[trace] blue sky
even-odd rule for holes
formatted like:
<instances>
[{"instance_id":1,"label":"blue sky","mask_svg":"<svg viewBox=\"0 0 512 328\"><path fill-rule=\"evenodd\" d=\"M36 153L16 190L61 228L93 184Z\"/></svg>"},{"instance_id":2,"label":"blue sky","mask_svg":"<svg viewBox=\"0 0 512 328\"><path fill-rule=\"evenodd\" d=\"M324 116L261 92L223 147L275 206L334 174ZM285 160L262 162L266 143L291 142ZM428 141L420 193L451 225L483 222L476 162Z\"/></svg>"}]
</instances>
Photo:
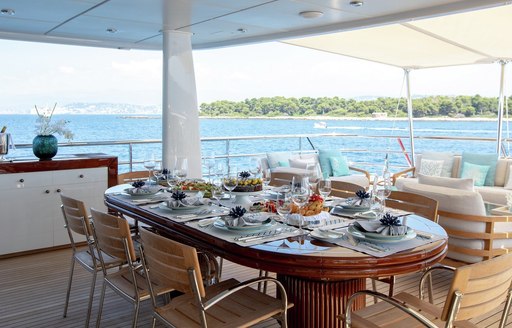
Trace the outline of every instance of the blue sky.
<instances>
[{"instance_id":1,"label":"blue sky","mask_svg":"<svg viewBox=\"0 0 512 328\"><path fill-rule=\"evenodd\" d=\"M274 42L243 46L195 51L194 58L199 103L220 100L242 100L248 98L277 96L294 97L331 97L336 96L347 98L370 96L380 96L397 97L406 93L402 90L403 74L401 69L389 66ZM0 113L12 111L23 112L29 111L35 104L43 106L55 103L64 104L75 102L104 102L155 105L161 104L161 55L158 51L119 50L0 40L0 61L2 65L0 76ZM494 64L420 70L411 72L412 95L468 95L497 96L499 85L499 66ZM510 86L506 92L510 96ZM506 71L510 75L510 66Z\"/></svg>"}]
</instances>

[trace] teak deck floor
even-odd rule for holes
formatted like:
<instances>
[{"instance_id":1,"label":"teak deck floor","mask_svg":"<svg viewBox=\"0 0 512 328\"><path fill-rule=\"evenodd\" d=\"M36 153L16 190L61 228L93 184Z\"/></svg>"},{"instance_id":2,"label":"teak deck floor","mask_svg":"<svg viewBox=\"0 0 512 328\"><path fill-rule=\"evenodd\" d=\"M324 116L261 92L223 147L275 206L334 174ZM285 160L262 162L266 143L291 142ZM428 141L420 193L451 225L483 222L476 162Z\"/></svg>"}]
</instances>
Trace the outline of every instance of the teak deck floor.
<instances>
[{"instance_id":1,"label":"teak deck floor","mask_svg":"<svg viewBox=\"0 0 512 328\"><path fill-rule=\"evenodd\" d=\"M92 276L78 265L76 267L67 319L62 317L70 262L70 250L66 249L0 260L0 328L21 327L27 328L34 327L84 327L89 288ZM133 308L128 302L122 299L107 288L101 327L128 327L131 323ZM223 278L235 277L239 280L246 280L257 275L257 270L252 269L224 261ZM418 273L397 278L396 292L406 291L417 296L417 282L419 278ZM436 275L434 282L436 303L443 302L450 279L450 274ZM493 314L473 320L480 327L498 327L501 309L497 309ZM139 327L151 327L151 302L144 302L141 306L141 312L139 318ZM91 320L91 326L95 325L101 282L101 273L98 279ZM257 325L258 328L273 327L280 327L274 319ZM512 327L512 323L508 323L507 327ZM368 304L373 304L369 299ZM268 292L273 293L274 289Z\"/></svg>"}]
</instances>

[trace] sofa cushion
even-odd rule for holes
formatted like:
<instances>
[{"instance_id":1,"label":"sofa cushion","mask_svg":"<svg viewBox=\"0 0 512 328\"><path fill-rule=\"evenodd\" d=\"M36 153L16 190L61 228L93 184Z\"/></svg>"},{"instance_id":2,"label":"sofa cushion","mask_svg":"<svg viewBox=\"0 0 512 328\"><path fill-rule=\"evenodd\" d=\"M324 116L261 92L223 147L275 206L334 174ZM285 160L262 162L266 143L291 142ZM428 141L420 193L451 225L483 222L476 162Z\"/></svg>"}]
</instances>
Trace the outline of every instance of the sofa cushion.
<instances>
[{"instance_id":1,"label":"sofa cushion","mask_svg":"<svg viewBox=\"0 0 512 328\"><path fill-rule=\"evenodd\" d=\"M468 179L441 177L426 176L419 173L418 178L418 183L430 185L435 186L439 186L457 189L462 190L467 190L472 191L474 190L473 185L473 179L470 178Z\"/></svg>"},{"instance_id":2,"label":"sofa cushion","mask_svg":"<svg viewBox=\"0 0 512 328\"><path fill-rule=\"evenodd\" d=\"M316 164L316 160L313 158L306 159L298 158L290 158L288 161L290 167L295 168L306 169L309 163L310 164Z\"/></svg>"},{"instance_id":3,"label":"sofa cushion","mask_svg":"<svg viewBox=\"0 0 512 328\"><path fill-rule=\"evenodd\" d=\"M331 177L330 180L333 181L339 181L346 182L358 185L362 187L367 188L369 187L369 182L368 178L364 175L358 174L354 174L350 175L335 177Z\"/></svg>"},{"instance_id":4,"label":"sofa cushion","mask_svg":"<svg viewBox=\"0 0 512 328\"><path fill-rule=\"evenodd\" d=\"M423 160L428 160L443 161L443 165L440 176L447 177L452 177L452 173L454 160L454 154L449 152L438 152L428 151L422 153L420 157L417 157L416 166L416 172L420 173L422 171L421 167Z\"/></svg>"},{"instance_id":5,"label":"sofa cushion","mask_svg":"<svg viewBox=\"0 0 512 328\"><path fill-rule=\"evenodd\" d=\"M282 165L279 164L285 163L288 164L288 160L292 157L292 153L290 152L270 152L266 154L267 156L268 164L271 170Z\"/></svg>"},{"instance_id":6,"label":"sofa cushion","mask_svg":"<svg viewBox=\"0 0 512 328\"><path fill-rule=\"evenodd\" d=\"M488 165L489 169L485 179L484 186L494 186L494 181L496 173L497 155L495 154L485 154L475 153L463 152L462 156L462 160L461 167L462 169L464 167L464 163L469 163L479 165Z\"/></svg>"},{"instance_id":7,"label":"sofa cushion","mask_svg":"<svg viewBox=\"0 0 512 328\"><path fill-rule=\"evenodd\" d=\"M337 156L335 157L329 157L329 161L331 165L332 171L332 175L335 177L341 176L345 176L350 174L350 172L347 159L345 156Z\"/></svg>"},{"instance_id":8,"label":"sofa cushion","mask_svg":"<svg viewBox=\"0 0 512 328\"><path fill-rule=\"evenodd\" d=\"M421 165L420 169L419 174L427 176L431 176L440 177L442 172L444 160L434 160L424 159L421 161Z\"/></svg>"},{"instance_id":9,"label":"sofa cushion","mask_svg":"<svg viewBox=\"0 0 512 328\"><path fill-rule=\"evenodd\" d=\"M341 155L339 151L337 150L326 150L320 149L319 152L319 160L321 168L322 173L324 178L328 178L328 177L333 175L332 168L330 161L330 157L340 157Z\"/></svg>"},{"instance_id":10,"label":"sofa cushion","mask_svg":"<svg viewBox=\"0 0 512 328\"><path fill-rule=\"evenodd\" d=\"M504 185L504 188L507 189L512 189L512 174L510 174L510 173L512 169L512 165L510 165L508 169L509 175L508 173L508 177Z\"/></svg>"},{"instance_id":11,"label":"sofa cushion","mask_svg":"<svg viewBox=\"0 0 512 328\"><path fill-rule=\"evenodd\" d=\"M489 203L507 205L506 196L510 191L510 190L505 189L502 187L497 187L483 186L479 187L475 186L475 191L479 192L485 202Z\"/></svg>"},{"instance_id":12,"label":"sofa cushion","mask_svg":"<svg viewBox=\"0 0 512 328\"><path fill-rule=\"evenodd\" d=\"M461 175L461 179L472 178L475 186L484 186L490 167L489 165L479 165L466 162L463 162L462 170Z\"/></svg>"}]
</instances>

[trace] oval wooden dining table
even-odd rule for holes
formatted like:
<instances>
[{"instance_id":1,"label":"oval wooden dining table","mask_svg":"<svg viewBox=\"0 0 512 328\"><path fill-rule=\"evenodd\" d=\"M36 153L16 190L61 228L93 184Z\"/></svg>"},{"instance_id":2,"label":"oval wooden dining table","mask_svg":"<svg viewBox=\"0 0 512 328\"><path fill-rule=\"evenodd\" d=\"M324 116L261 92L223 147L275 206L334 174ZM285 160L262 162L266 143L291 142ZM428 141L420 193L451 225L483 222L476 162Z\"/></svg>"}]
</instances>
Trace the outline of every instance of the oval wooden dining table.
<instances>
[{"instance_id":1,"label":"oval wooden dining table","mask_svg":"<svg viewBox=\"0 0 512 328\"><path fill-rule=\"evenodd\" d=\"M288 314L288 323L290 327L342 327L342 322L336 317L344 311L346 299L354 292L366 288L366 278L417 272L432 266L443 259L447 251L447 239L443 239L412 249L379 258L304 236L279 240L248 247L244 247L218 238L182 223L174 222L165 217L134 204L128 200L109 195L119 191L119 187L112 187L105 194L105 203L108 208L134 218L163 232L175 240L209 252L241 265L277 273L277 279L283 283L287 291L289 300L295 304ZM447 236L445 230L435 222L411 214L406 223L412 228L443 236ZM361 297L356 307L364 307L364 301Z\"/></svg>"}]
</instances>

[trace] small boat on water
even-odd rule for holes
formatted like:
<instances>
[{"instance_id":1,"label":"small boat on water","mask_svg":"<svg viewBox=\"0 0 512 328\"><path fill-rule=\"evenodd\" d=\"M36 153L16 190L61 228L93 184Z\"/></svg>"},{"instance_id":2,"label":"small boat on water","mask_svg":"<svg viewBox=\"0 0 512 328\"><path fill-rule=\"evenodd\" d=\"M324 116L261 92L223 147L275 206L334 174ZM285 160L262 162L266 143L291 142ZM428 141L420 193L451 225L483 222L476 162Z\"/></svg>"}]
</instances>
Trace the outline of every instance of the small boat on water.
<instances>
[{"instance_id":1,"label":"small boat on water","mask_svg":"<svg viewBox=\"0 0 512 328\"><path fill-rule=\"evenodd\" d=\"M323 121L319 122L315 122L314 124L314 128L327 128L327 123Z\"/></svg>"}]
</instances>

